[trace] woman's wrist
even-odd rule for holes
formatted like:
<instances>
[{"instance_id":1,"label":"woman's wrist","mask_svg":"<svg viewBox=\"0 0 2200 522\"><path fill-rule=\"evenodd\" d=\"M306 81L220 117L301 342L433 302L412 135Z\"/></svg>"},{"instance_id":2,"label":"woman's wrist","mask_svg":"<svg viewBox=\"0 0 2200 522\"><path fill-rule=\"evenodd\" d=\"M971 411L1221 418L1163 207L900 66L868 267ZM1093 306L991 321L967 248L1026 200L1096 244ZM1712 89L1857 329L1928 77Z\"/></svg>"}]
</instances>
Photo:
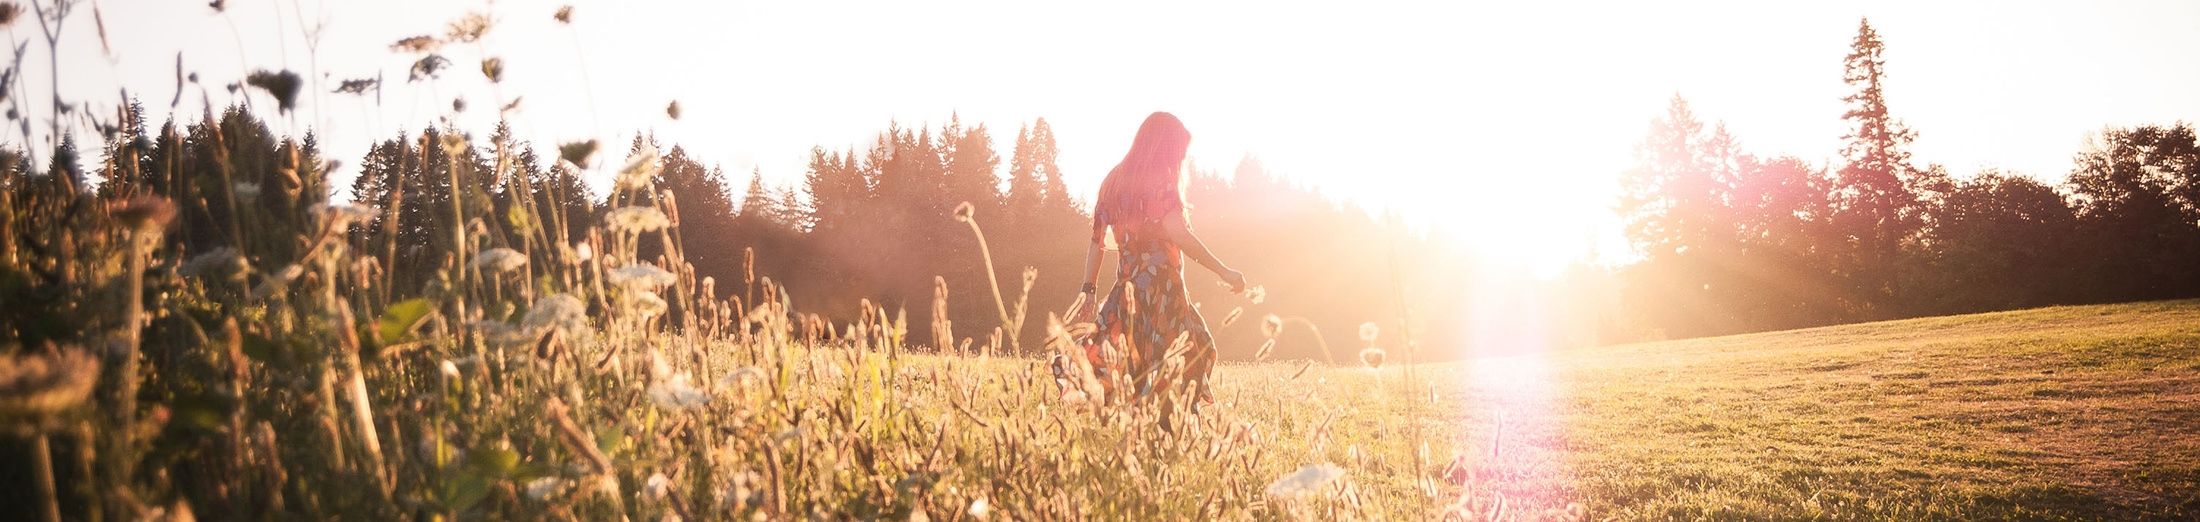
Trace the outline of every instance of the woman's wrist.
<instances>
[{"instance_id":1,"label":"woman's wrist","mask_svg":"<svg viewBox=\"0 0 2200 522\"><path fill-rule=\"evenodd\" d=\"M1088 281L1081 286L1081 292L1085 294L1096 294L1096 285L1094 282Z\"/></svg>"}]
</instances>

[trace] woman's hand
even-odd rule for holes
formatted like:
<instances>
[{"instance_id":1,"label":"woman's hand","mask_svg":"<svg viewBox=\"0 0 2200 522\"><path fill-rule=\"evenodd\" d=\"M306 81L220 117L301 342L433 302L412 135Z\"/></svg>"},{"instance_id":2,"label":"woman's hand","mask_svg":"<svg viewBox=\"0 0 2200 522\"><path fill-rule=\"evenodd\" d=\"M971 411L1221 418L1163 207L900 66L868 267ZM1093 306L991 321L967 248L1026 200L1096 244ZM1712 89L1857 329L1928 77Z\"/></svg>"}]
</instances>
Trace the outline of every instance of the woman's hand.
<instances>
[{"instance_id":1,"label":"woman's hand","mask_svg":"<svg viewBox=\"0 0 2200 522\"><path fill-rule=\"evenodd\" d=\"M1089 292L1081 292L1072 305L1065 318L1069 324L1087 323L1094 322L1099 304L1097 296Z\"/></svg>"},{"instance_id":2,"label":"woman's hand","mask_svg":"<svg viewBox=\"0 0 2200 522\"><path fill-rule=\"evenodd\" d=\"M1231 293L1241 293L1245 291L1246 287L1246 280L1243 273L1233 269L1227 269L1220 274L1222 282L1229 286Z\"/></svg>"}]
</instances>

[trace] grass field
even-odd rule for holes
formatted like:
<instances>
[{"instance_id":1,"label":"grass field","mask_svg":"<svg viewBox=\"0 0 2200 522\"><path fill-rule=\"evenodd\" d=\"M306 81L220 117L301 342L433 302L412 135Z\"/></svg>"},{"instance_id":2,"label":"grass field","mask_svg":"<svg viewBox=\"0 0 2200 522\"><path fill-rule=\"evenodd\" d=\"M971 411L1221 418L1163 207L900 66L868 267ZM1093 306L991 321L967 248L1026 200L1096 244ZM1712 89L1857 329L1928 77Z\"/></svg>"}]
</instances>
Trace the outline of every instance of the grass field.
<instances>
[{"instance_id":1,"label":"grass field","mask_svg":"<svg viewBox=\"0 0 2200 522\"><path fill-rule=\"evenodd\" d=\"M1451 479L1437 489L1446 503L1462 498L1484 516L1504 505L1507 517L1556 518L1569 503L1589 519L1808 518L1941 519L2188 519L2200 515L2200 301L2052 308L1586 349L1415 367L1433 388L1434 402L1418 405L1398 387L1406 369L1315 369L1293 381L1287 364L1232 366L1219 379L1232 403L1219 415L1251 420L1285 440L1313 439L1307 419L1336 414L1331 444L1304 457L1337 462L1388 518L1426 518L1445 508L1416 498L1411 462L1421 450L1403 436L1417 425L1438 459L1419 476ZM1294 455L1304 443L1274 450Z\"/></svg>"},{"instance_id":2,"label":"grass field","mask_svg":"<svg viewBox=\"0 0 2200 522\"><path fill-rule=\"evenodd\" d=\"M179 277L186 263L156 251L157 226L121 227L150 213L126 206L38 226L87 232L70 255L7 267L19 273L67 272L77 279L53 293L79 313L44 318L77 338L0 358L0 452L31 457L0 461L0 506L34 506L45 519L158 519L183 512L205 519L680 520L764 519L1023 520L1343 519L1570 520L1701 519L2192 519L2200 508L2200 301L2055 308L1548 352L1512 346L1512 355L1439 364L1336 367L1295 361L1223 365L1214 379L1216 403L1195 414L1162 404L1089 408L1063 401L1041 358L953 355L915 347L906 317L865 301L859 320L837 325L793 308L770 280L740 282L753 301L723 300L683 262L665 208L621 207L579 248L542 248L540 260L505 246L467 251L423 297L375 298L389 276L355 268L375 259L336 239L366 210L338 207L311 209L299 264L258 268L234 252L207 255L226 277ZM977 344L977 353L1039 353L1060 347L1015 346L1012 334ZM643 239L667 245L663 265L637 260ZM1007 324L1023 324L1023 307L996 302ZM1248 359L1258 347L1223 346L1227 358ZM932 338L957 339L942 322Z\"/></svg>"}]
</instances>

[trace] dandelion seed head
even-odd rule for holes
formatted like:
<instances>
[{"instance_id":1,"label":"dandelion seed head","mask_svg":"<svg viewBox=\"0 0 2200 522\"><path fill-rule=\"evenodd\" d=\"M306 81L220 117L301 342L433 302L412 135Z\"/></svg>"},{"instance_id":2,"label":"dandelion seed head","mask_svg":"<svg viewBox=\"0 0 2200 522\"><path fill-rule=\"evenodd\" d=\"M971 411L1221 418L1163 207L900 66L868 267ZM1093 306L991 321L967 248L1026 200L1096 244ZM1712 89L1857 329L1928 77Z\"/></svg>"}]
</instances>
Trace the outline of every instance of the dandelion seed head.
<instances>
[{"instance_id":1,"label":"dandelion seed head","mask_svg":"<svg viewBox=\"0 0 2200 522\"><path fill-rule=\"evenodd\" d=\"M1245 297L1254 304L1262 304L1265 300L1266 294L1264 286L1259 285L1255 285L1246 289L1244 293Z\"/></svg>"},{"instance_id":2,"label":"dandelion seed head","mask_svg":"<svg viewBox=\"0 0 2200 522\"><path fill-rule=\"evenodd\" d=\"M1283 321L1278 315L1270 314L1264 317L1261 330L1264 336L1271 339L1277 338L1281 333L1283 329Z\"/></svg>"},{"instance_id":3,"label":"dandelion seed head","mask_svg":"<svg viewBox=\"0 0 2200 522\"><path fill-rule=\"evenodd\" d=\"M528 261L527 256L509 248L499 247L488 250L482 253L469 264L476 270L497 273L504 273L516 270L524 266Z\"/></svg>"},{"instance_id":4,"label":"dandelion seed head","mask_svg":"<svg viewBox=\"0 0 2200 522\"><path fill-rule=\"evenodd\" d=\"M971 517L979 519L987 518L990 514L990 504L987 498L981 497L973 500L966 511Z\"/></svg>"},{"instance_id":5,"label":"dandelion seed head","mask_svg":"<svg viewBox=\"0 0 2200 522\"><path fill-rule=\"evenodd\" d=\"M1373 343L1378 337L1380 333L1380 326L1373 322L1364 322L1359 328L1359 336L1362 341L1368 343Z\"/></svg>"},{"instance_id":6,"label":"dandelion seed head","mask_svg":"<svg viewBox=\"0 0 2200 522\"><path fill-rule=\"evenodd\" d=\"M606 224L613 232L643 233L661 230L669 226L669 218L661 211L653 207L630 206L616 209L606 214Z\"/></svg>"},{"instance_id":7,"label":"dandelion seed head","mask_svg":"<svg viewBox=\"0 0 2200 522\"><path fill-rule=\"evenodd\" d=\"M1379 348L1371 346L1360 351L1359 356L1361 361L1369 368L1378 368L1382 366L1387 356L1387 352Z\"/></svg>"},{"instance_id":8,"label":"dandelion seed head","mask_svg":"<svg viewBox=\"0 0 2200 522\"><path fill-rule=\"evenodd\" d=\"M452 379L457 379L461 377L460 371L454 361L447 359L440 362L439 367L440 372L446 377Z\"/></svg>"},{"instance_id":9,"label":"dandelion seed head","mask_svg":"<svg viewBox=\"0 0 2200 522\"><path fill-rule=\"evenodd\" d=\"M445 153L450 157L455 158L463 155L468 146L466 137L457 132L444 132L440 138L440 143Z\"/></svg>"},{"instance_id":10,"label":"dandelion seed head","mask_svg":"<svg viewBox=\"0 0 2200 522\"><path fill-rule=\"evenodd\" d=\"M581 242L575 244L573 248L575 261L585 262L593 259L593 250L589 243Z\"/></svg>"},{"instance_id":11,"label":"dandelion seed head","mask_svg":"<svg viewBox=\"0 0 2200 522\"><path fill-rule=\"evenodd\" d=\"M955 219L959 222L969 223L974 218L975 208L969 201L963 201L954 208L953 214Z\"/></svg>"}]
</instances>

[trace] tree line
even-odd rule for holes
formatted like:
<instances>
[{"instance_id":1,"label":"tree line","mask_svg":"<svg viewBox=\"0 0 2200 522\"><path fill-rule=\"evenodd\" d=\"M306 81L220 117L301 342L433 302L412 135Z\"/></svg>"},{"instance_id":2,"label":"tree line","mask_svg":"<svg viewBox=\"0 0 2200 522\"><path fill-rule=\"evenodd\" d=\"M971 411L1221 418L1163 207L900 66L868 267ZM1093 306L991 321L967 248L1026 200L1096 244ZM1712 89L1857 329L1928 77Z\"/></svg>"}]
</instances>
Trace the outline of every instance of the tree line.
<instances>
[{"instance_id":1,"label":"tree line","mask_svg":"<svg viewBox=\"0 0 2200 522\"><path fill-rule=\"evenodd\" d=\"M739 179L677 145L638 135L620 156L591 141L541 150L501 124L482 141L455 129L431 126L375 142L361 158L347 197L375 213L346 239L354 250L372 255L389 283L367 291L363 304L386 304L443 288L459 239L535 254L529 266L561 262L549 253L585 245L589 227L617 208L673 198L681 251L717 296L756 304L755 287L765 279L782 284L798 312L845 325L872 307L925 324L938 312L954 329L948 340L910 334L912 345L983 344L1001 323L978 239L953 213L966 201L984 231L1003 298L1032 312L1019 340L1027 347L1041 345L1047 313L1066 310L1077 293L1090 226L1089 195L1070 192L1051 125L1042 118L1021 126L1000 150L993 129L957 119L938 126L887 125L870 144L836 150L817 147L799 183L773 187L759 170ZM1268 297L1259 304L1227 293L1197 269L1187 270L1191 291L1224 343L1225 357L1248 360L1265 339L1257 325L1265 315L1305 319L1284 330L1275 357L1326 357L1322 342L1340 363L1361 347L1348 334L1365 321L1388 325L1412 315L1424 344L1459 338L1457 329L1428 317L1455 314L1467 275L1464 250L1281 178L1250 156L1226 173L1195 165L1187 188L1195 226L1217 251L1263 286ZM142 109L132 104L90 168L81 170L74 142L63 142L46 173L32 173L22 154L10 153L4 183L15 204L156 195L176 201L181 214L166 242L185 259L218 260L240 255L255 267L282 267L301 258L312 207L342 198L324 175L340 160L324 159L314 137L283 139L243 106L154 129L142 125ZM590 170L629 170L621 161L649 161L647 184L616 181L601 195L582 178ZM36 249L57 238L22 222L10 224L6 244ZM640 253L645 261L675 245L644 244ZM942 281L947 293L943 310L933 310ZM192 273L220 274L218 267L190 266ZM47 313L10 305L11 312Z\"/></svg>"},{"instance_id":2,"label":"tree line","mask_svg":"<svg viewBox=\"0 0 2200 522\"><path fill-rule=\"evenodd\" d=\"M1941 165L1919 165L1908 152L1916 134L1891 113L1882 85L1885 74L1885 44L1867 20L1861 23L1844 65L1847 134L1837 162L1820 166L1794 156L1762 157L1749 154L1721 124L1706 126L1676 94L1665 115L1654 120L1637 153L1636 165L1624 174L1620 210L1641 260L1618 271L1625 317L1636 330L1683 336L1791 328L1858 321L2072 304L2200 296L2200 152L2191 123L2110 128L2091 138L2060 185L2015 173L1987 170L1960 180Z\"/></svg>"}]
</instances>

